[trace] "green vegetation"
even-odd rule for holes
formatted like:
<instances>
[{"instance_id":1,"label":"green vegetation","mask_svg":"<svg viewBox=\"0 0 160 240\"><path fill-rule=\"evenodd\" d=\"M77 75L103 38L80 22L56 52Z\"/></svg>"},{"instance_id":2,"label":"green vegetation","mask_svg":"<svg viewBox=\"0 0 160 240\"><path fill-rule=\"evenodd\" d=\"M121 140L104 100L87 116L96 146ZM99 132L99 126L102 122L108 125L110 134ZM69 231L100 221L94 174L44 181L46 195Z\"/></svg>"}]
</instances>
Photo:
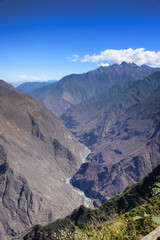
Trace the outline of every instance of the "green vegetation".
<instances>
[{"instance_id":1,"label":"green vegetation","mask_svg":"<svg viewBox=\"0 0 160 240\"><path fill-rule=\"evenodd\" d=\"M142 205L133 209L129 212L125 214L115 217L115 216L111 219L106 219L105 221L94 219L87 225L85 229L81 229L75 226L75 231L68 230L70 229L61 230L57 233L53 233L53 239L62 240L119 240L126 240L124 239L136 240L140 239L149 233L157 227L160 222L160 197L154 197L147 201Z\"/></svg>"},{"instance_id":2,"label":"green vegetation","mask_svg":"<svg viewBox=\"0 0 160 240\"><path fill-rule=\"evenodd\" d=\"M160 219L160 197L155 191L160 182L160 164L150 174L141 181L128 187L123 193L112 198L103 204L100 208L93 210L87 208L83 206L81 206L73 211L73 213L65 218L56 221L45 226L37 225L19 239L28 240L65 240L86 240L84 239L93 240L105 239L110 240L123 240L127 239L132 240L137 240L144 236L158 226Z\"/></svg>"},{"instance_id":3,"label":"green vegetation","mask_svg":"<svg viewBox=\"0 0 160 240\"><path fill-rule=\"evenodd\" d=\"M158 182L157 182L153 184L152 187L152 194L153 196L160 195L160 183Z\"/></svg>"}]
</instances>

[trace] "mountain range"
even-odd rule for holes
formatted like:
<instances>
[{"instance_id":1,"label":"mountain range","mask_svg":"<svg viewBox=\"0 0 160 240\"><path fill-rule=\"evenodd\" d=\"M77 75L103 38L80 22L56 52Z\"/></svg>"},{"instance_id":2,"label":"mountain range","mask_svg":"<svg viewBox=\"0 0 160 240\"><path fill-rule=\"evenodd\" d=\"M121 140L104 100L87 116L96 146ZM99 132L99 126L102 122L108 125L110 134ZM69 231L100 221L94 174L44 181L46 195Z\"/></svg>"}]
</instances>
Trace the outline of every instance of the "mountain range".
<instances>
[{"instance_id":1,"label":"mountain range","mask_svg":"<svg viewBox=\"0 0 160 240\"><path fill-rule=\"evenodd\" d=\"M55 83L29 92L30 96L0 80L0 181L1 188L0 193L1 202L0 215L0 238L7 240L17 236L27 228L37 223L43 225L65 216L81 204L85 204L85 199L81 191L89 198L90 206L97 208L114 196L123 192L127 186L139 181L155 168L160 162L160 72L158 68L151 68L145 65L139 66L133 63L128 64L123 61L122 65L114 64L108 67L102 67L84 74L74 74L67 76ZM81 206L78 211L90 214L90 210L85 210ZM78 218L76 209L74 219ZM29 237L24 239L35 239Z\"/></svg>"},{"instance_id":2,"label":"mountain range","mask_svg":"<svg viewBox=\"0 0 160 240\"><path fill-rule=\"evenodd\" d=\"M28 93L35 90L45 86L49 86L48 85L58 82L55 80L48 80L50 81L40 82L27 82L23 83L18 86L17 87L17 88L26 93Z\"/></svg>"},{"instance_id":3,"label":"mountain range","mask_svg":"<svg viewBox=\"0 0 160 240\"><path fill-rule=\"evenodd\" d=\"M36 90L30 93L30 95L37 99L45 104L48 108L59 116L60 116L69 108L88 99L106 89L110 88L120 81L131 81L135 80L142 79L148 75L158 70L158 68L152 68L145 65L139 66L133 63L122 62L121 64L114 64L107 67L101 67L95 70L86 73L80 74L72 74L63 78L55 84L50 85Z\"/></svg>"},{"instance_id":4,"label":"mountain range","mask_svg":"<svg viewBox=\"0 0 160 240\"><path fill-rule=\"evenodd\" d=\"M98 206L114 195L121 193L128 185L138 181L148 174L160 161L160 155L159 151L160 143L160 130L159 126L160 118L160 72L155 72L142 80L134 81L132 85L116 96L108 98L107 91L100 94L85 102L71 108L62 117L68 128L74 133L77 138L92 150L87 158L87 162L82 164L82 166L72 179L71 182L75 187L79 188L85 192L86 196L93 199L94 206ZM115 91L116 85L110 91L111 96Z\"/></svg>"},{"instance_id":5,"label":"mountain range","mask_svg":"<svg viewBox=\"0 0 160 240\"><path fill-rule=\"evenodd\" d=\"M116 84L112 87L103 91L86 101L68 109L61 117L65 124L78 139L86 145L93 150L94 148L94 144L100 144L99 142L103 139L107 139L109 132L114 132L113 126L118 123L117 121L125 116L126 117L127 112L134 106L138 105L150 96L156 90L160 87L160 72L158 71L148 76L142 80L132 81L126 82L122 81Z\"/></svg>"},{"instance_id":6,"label":"mountain range","mask_svg":"<svg viewBox=\"0 0 160 240\"><path fill-rule=\"evenodd\" d=\"M71 177L78 170L88 153L88 149L75 138L64 125L59 118L38 101L14 88L10 85L1 80L0 85L0 173L0 239L6 240L10 239L23 231L28 227L38 222L42 224L50 222L60 217L63 217L70 213L74 208L84 202L84 198L79 196L70 186L66 184L66 180Z\"/></svg>"}]
</instances>

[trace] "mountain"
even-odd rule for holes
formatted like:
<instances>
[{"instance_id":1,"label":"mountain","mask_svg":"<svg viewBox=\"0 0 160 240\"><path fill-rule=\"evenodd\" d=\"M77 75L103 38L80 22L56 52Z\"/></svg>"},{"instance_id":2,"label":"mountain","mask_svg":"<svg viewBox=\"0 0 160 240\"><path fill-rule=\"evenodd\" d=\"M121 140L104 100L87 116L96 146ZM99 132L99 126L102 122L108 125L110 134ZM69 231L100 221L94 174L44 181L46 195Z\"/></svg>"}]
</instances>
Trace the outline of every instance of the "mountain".
<instances>
[{"instance_id":1,"label":"mountain","mask_svg":"<svg viewBox=\"0 0 160 240\"><path fill-rule=\"evenodd\" d=\"M160 72L158 71L141 80L125 82L119 82L109 89L107 89L96 95L88 100L70 108L63 114L61 118L65 124L70 130L77 138L91 149L94 150L94 145L101 144L102 140L107 138L107 134L111 131L114 131L113 126L118 123L119 118L126 116L127 111L134 106L138 105L153 93L157 89L160 87Z\"/></svg>"},{"instance_id":2,"label":"mountain","mask_svg":"<svg viewBox=\"0 0 160 240\"><path fill-rule=\"evenodd\" d=\"M0 171L0 239L7 240L14 236L21 233L26 228L38 222L42 224L48 223L58 218L63 217L70 213L77 206L84 202L84 198L79 196L70 186L66 184L66 179L70 178L79 168L84 158L88 155L88 150L85 146L78 142L75 138L64 125L59 118L55 115L42 104L28 95L23 93L2 81L0 81Z\"/></svg>"},{"instance_id":3,"label":"mountain","mask_svg":"<svg viewBox=\"0 0 160 240\"><path fill-rule=\"evenodd\" d=\"M131 81L135 80L142 79L148 75L158 70L158 68L152 68L144 66L138 66L133 63L126 63L124 62L119 65L115 64L111 65L107 67L101 67L95 70L86 73L80 74L72 74L63 78L55 84L50 85L36 90L30 93L30 95L42 102L52 111L58 115L61 116L66 110L72 106L82 102L92 97L102 91L111 87L117 83L121 81Z\"/></svg>"},{"instance_id":4,"label":"mountain","mask_svg":"<svg viewBox=\"0 0 160 240\"><path fill-rule=\"evenodd\" d=\"M104 125L102 123L102 118L106 116L105 113L107 108L112 110L112 108L117 101L118 96L121 94L130 87L133 83L133 81L127 81L125 82L121 81L110 88L105 90L98 94L88 100L87 100L68 109L61 117L61 118L65 124L70 130L77 138L91 149L93 149L94 144L98 143L98 138L102 138L99 130L104 128Z\"/></svg>"},{"instance_id":5,"label":"mountain","mask_svg":"<svg viewBox=\"0 0 160 240\"><path fill-rule=\"evenodd\" d=\"M102 93L85 102L71 108L62 116L66 124L79 140L88 146L92 151L88 156L88 161L82 164L81 168L73 177L71 181L72 185L84 191L87 197L92 198L94 206L98 206L111 197L120 193L129 185L140 180L159 164L160 160L160 155L159 151L160 143L160 130L159 126L160 118L160 72L155 72L143 80L135 81L132 85L125 89L128 86L123 84L123 90L121 94L116 85L108 91Z\"/></svg>"},{"instance_id":6,"label":"mountain","mask_svg":"<svg viewBox=\"0 0 160 240\"><path fill-rule=\"evenodd\" d=\"M0 86L7 87L5 88L12 89L13 91L14 87L10 84L8 83L3 80L0 79Z\"/></svg>"},{"instance_id":7,"label":"mountain","mask_svg":"<svg viewBox=\"0 0 160 240\"><path fill-rule=\"evenodd\" d=\"M28 93L33 91L42 87L47 86L49 85L58 82L55 80L48 80L50 81L40 82L27 82L23 83L18 86L17 87L17 88L25 93Z\"/></svg>"},{"instance_id":8,"label":"mountain","mask_svg":"<svg viewBox=\"0 0 160 240\"><path fill-rule=\"evenodd\" d=\"M160 181L160 164L147 176L140 182L130 186L121 194L114 197L103 204L99 209L93 210L81 206L73 211L71 214L63 219L60 219L52 223L45 226L36 225L32 228L27 230L19 237L15 239L20 240L38 240L42 238L44 240L52 240L55 232L57 232L61 230L65 231L69 228L72 232L78 228L81 229L85 229L89 224L93 223L93 219L97 219L100 224L107 220L108 221L110 220L112 225L116 224L115 223L115 214L119 215L135 209L135 207L139 206L147 200L149 195L150 189L153 184ZM145 212L145 207L142 205L142 212ZM127 219L128 215L126 215L126 222L130 221ZM68 239L74 239L69 235ZM149 201L152 205L153 204L150 199ZM130 214L133 215L134 211ZM132 229L132 235L133 233L133 227ZM78 239L83 239L81 238L75 238ZM137 212L140 214L140 211ZM137 209L136 211L141 209ZM150 208L151 211L151 205ZM114 220L111 219L114 218ZM144 223L147 224L147 222Z\"/></svg>"}]
</instances>

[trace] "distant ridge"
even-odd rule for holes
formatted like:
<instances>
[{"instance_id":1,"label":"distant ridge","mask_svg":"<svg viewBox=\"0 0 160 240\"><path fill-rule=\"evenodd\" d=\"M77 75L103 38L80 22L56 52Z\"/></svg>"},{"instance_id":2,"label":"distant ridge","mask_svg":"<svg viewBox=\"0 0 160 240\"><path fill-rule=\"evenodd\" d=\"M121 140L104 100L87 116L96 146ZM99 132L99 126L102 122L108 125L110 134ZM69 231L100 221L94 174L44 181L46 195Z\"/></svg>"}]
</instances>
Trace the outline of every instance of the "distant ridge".
<instances>
[{"instance_id":1,"label":"distant ridge","mask_svg":"<svg viewBox=\"0 0 160 240\"><path fill-rule=\"evenodd\" d=\"M156 91L160 86L160 71L158 71L141 80L133 81L122 81L116 84L112 87L103 91L91 98L68 109L61 117L65 124L78 139L90 148L94 150L94 145L110 131L116 122L121 116L124 117L127 111L134 106L135 106L142 102L148 97ZM90 137L89 138L90 133L92 141L89 141ZM108 124L106 128L105 124ZM95 142L92 140L95 139Z\"/></svg>"},{"instance_id":2,"label":"distant ridge","mask_svg":"<svg viewBox=\"0 0 160 240\"><path fill-rule=\"evenodd\" d=\"M58 82L55 80L48 80L50 81L40 82L26 82L17 86L17 88L25 93L28 93L35 90L45 86L49 86L48 85Z\"/></svg>"},{"instance_id":3,"label":"distant ridge","mask_svg":"<svg viewBox=\"0 0 160 240\"><path fill-rule=\"evenodd\" d=\"M160 69L156 68L152 68L144 66L138 66L134 63L130 63L122 62L120 65L116 64L111 65L107 67L101 67L95 70L86 73L80 74L73 74L66 76L59 81L55 84L51 84L51 85L40 88L30 93L30 95L34 97L45 104L49 109L55 113L60 116L69 108L86 100L90 98L99 93L105 89L109 89L117 83L121 81L131 81L135 80L142 79L148 75Z\"/></svg>"}]
</instances>

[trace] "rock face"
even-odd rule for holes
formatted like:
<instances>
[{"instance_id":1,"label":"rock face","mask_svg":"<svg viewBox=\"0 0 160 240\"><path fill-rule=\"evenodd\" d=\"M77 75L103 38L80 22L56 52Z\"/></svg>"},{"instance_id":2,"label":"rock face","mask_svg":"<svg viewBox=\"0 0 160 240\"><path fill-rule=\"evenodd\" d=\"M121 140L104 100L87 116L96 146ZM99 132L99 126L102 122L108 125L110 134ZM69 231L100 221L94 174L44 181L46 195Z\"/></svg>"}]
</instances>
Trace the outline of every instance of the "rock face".
<instances>
[{"instance_id":1,"label":"rock face","mask_svg":"<svg viewBox=\"0 0 160 240\"><path fill-rule=\"evenodd\" d=\"M144 240L159 240L160 238L160 227L157 227L156 229L149 234L143 238L141 239Z\"/></svg>"},{"instance_id":2,"label":"rock face","mask_svg":"<svg viewBox=\"0 0 160 240\"><path fill-rule=\"evenodd\" d=\"M71 212L75 207L84 202L84 199L74 192L66 183L66 178L73 176L80 166L83 160L88 155L88 149L77 141L74 136L70 133L59 119L41 103L29 96L13 88L1 81L0 84L0 200L0 239L7 240L20 233L28 227L36 223L48 223Z\"/></svg>"},{"instance_id":3,"label":"rock face","mask_svg":"<svg viewBox=\"0 0 160 240\"><path fill-rule=\"evenodd\" d=\"M88 106L82 110L82 115L79 106L70 109L71 117L76 124L70 128L75 131L76 135L86 143L87 139L91 139L87 143L92 150L88 157L88 162L82 164L81 168L79 170L74 176L70 182L75 186L85 192L86 196L92 198L94 202L94 206L98 206L109 198L120 193L129 185L140 180L150 172L155 167L160 163L160 123L160 72L158 72L141 81L136 82L119 96L108 100L96 106L94 112L92 106L90 112ZM74 113L78 112L76 108L79 108L79 115L85 116L84 112L86 109L86 119L83 119L83 122L77 121L78 117ZM88 121L88 118L93 114L98 117Z\"/></svg>"},{"instance_id":4,"label":"rock face","mask_svg":"<svg viewBox=\"0 0 160 240\"><path fill-rule=\"evenodd\" d=\"M106 67L101 67L95 70L82 74L74 74L67 76L63 78L55 84L35 90L29 94L45 104L49 109L55 113L60 116L69 108L88 99L97 94L105 89L111 88L112 86L121 81L131 81L135 80L142 79L148 75L158 70L158 68L152 68L145 66L140 67L133 63L126 64L124 61L121 65L116 64Z\"/></svg>"}]
</instances>

